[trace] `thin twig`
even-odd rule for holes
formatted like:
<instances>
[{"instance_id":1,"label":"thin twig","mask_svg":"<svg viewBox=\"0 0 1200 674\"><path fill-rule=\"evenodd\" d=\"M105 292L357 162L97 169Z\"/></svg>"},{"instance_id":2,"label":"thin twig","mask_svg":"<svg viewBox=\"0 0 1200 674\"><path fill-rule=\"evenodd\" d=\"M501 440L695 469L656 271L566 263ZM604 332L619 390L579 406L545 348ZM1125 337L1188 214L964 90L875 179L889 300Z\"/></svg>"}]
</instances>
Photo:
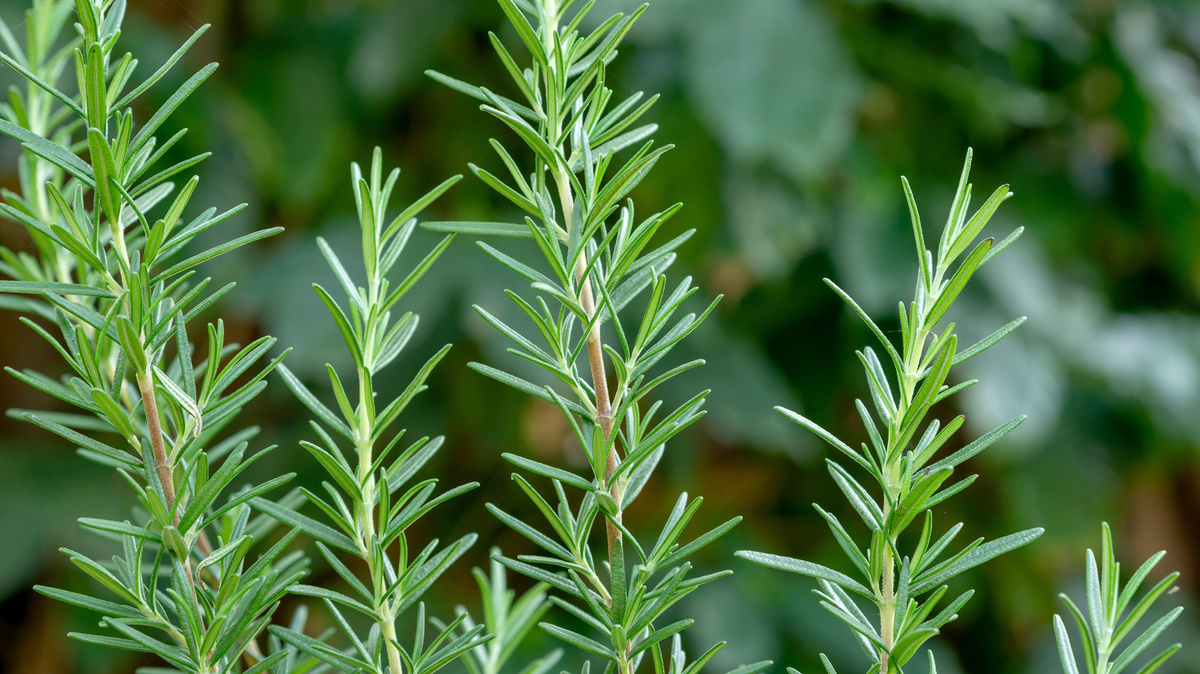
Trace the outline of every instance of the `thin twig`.
<instances>
[{"instance_id":1,"label":"thin twig","mask_svg":"<svg viewBox=\"0 0 1200 674\"><path fill-rule=\"evenodd\" d=\"M151 375L138 374L137 381L142 399L155 466L164 495L167 511L173 515L173 523L179 525L180 519L175 507L176 497L172 467L166 452L159 413Z\"/></svg>"}]
</instances>

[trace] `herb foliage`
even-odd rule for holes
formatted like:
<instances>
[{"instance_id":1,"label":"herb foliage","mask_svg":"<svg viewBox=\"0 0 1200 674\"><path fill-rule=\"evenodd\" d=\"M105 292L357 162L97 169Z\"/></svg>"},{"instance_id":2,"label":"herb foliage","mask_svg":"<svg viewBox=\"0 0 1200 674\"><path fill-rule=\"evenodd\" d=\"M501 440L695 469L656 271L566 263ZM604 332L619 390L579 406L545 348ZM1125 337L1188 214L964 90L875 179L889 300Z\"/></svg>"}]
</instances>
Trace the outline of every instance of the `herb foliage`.
<instances>
[{"instance_id":1,"label":"herb foliage","mask_svg":"<svg viewBox=\"0 0 1200 674\"><path fill-rule=\"evenodd\" d=\"M996 188L973 215L969 215L971 154L969 150L949 216L935 251L928 249L918 211L906 178L902 182L910 213L918 263L915 299L898 307L902 341L898 348L848 294L831 281L827 283L869 327L885 351L882 358L870 346L857 353L866 376L874 414L861 400L855 402L869 440L856 449L800 414L779 407L779 411L828 443L875 481L878 497L837 461L826 459L829 473L870 534L869 540L859 544L836 516L813 504L850 562L852 575L807 561L747 550L737 555L751 562L817 579L821 606L851 629L870 663L869 673L898 672L942 626L954 619L974 592L968 589L938 609L953 577L1035 539L1043 530L1032 529L987 542L980 538L953 552L951 545L963 527L960 522L935 539L932 508L969 486L977 476L948 480L957 468L1019 426L1024 417L1014 418L945 457L934 460L964 424L962 414L943 425L937 418L925 423L933 406L977 382L948 383L951 368L991 347L1024 321L1018 318L971 347L959 350L953 322L938 327L976 270L1018 238L1021 228L998 244L991 237L975 242L1000 204L1012 195L1007 184ZM921 533L909 553L902 552L900 536L919 521ZM861 604L868 604L877 617L868 617ZM833 674L833 665L822 655L825 670ZM930 652L930 671L936 668Z\"/></svg>"},{"instance_id":2,"label":"herb foliage","mask_svg":"<svg viewBox=\"0 0 1200 674\"><path fill-rule=\"evenodd\" d=\"M349 587L348 593L311 585L297 585L292 592L321 600L351 645L344 651L292 628L273 627L271 632L287 643L342 672L430 674L487 641L482 624L459 630L468 616L464 613L426 640L426 617L421 595L476 541L472 533L441 547L436 539L418 547L406 534L409 527L440 504L478 486L468 483L435 495L437 478L410 482L442 446L444 438L423 437L402 446L405 431L392 428L414 397L426 389L426 380L450 348L448 344L428 359L414 378L393 401L379 401L373 381L400 356L419 324L417 315L397 309L400 302L451 243L455 235L447 235L396 284L388 279L417 225L416 216L461 177L449 179L391 218L388 214L391 195L401 172L397 168L384 176L382 153L377 147L368 174L354 163L351 174L361 233L364 282L358 286L326 240L318 239L320 251L334 272L346 297L345 309L319 284L313 286L338 328L354 361L355 387L349 391L332 365L326 365L337 412L326 405L284 366L278 369L287 385L317 417L311 423L320 441L300 443L328 474L323 495L300 487L303 500L320 510L329 525L298 512L287 504L258 499L254 505L312 538L322 556ZM417 612L417 628L411 646L400 643L396 629L396 619L414 607ZM368 618L370 631L361 636L344 613ZM347 555L361 562L357 573L339 557ZM339 442L350 443L353 463Z\"/></svg>"},{"instance_id":3,"label":"herb foliage","mask_svg":"<svg viewBox=\"0 0 1200 674\"><path fill-rule=\"evenodd\" d=\"M188 173L209 155L205 153L168 165L163 159L187 130L160 139L171 116L217 67L210 63L191 76L148 119L136 121L132 106L179 63L207 27L201 28L148 77L136 76L138 59L118 50L125 0L78 0L73 4L36 0L27 14L25 44L0 23L1 60L26 78L26 89L12 88L8 103L0 107L0 132L21 142L20 193L5 192L0 214L26 227L39 255L0 249L0 288L5 306L27 314L21 320L55 349L68 369L61 378L7 368L14 377L75 409L71 412L9 411L73 443L82 457L116 469L136 496L136 507L124 522L82 517L79 524L119 544L111 563L63 549L74 564L104 589L98 596L38 586L44 595L100 613L101 632L70 635L91 644L155 654L183 673L266 672L289 657L284 651L261 648L257 640L284 595L305 571L303 554L285 552L295 533L252 555L276 525L274 519L253 514L248 502L288 482L292 474L234 488L242 473L271 448L250 450L257 427L226 432L243 407L266 387L265 379L287 353L270 357L276 340L265 336L244 346L227 343L222 322L210 323L197 344L188 326L234 286L214 287L194 274L201 263L280 232L279 228L259 230L192 253L192 243L242 210L188 212L199 178Z\"/></svg>"},{"instance_id":4,"label":"herb foliage","mask_svg":"<svg viewBox=\"0 0 1200 674\"><path fill-rule=\"evenodd\" d=\"M737 517L684 543L683 533L703 500L681 494L656 540L638 541L622 516L650 478L668 442L703 416L705 390L671 410L651 396L660 384L704 362L663 365L672 348L693 331L717 305L715 301L697 313L682 309L697 289L689 277L670 285L664 273L692 232L685 232L657 245L651 243L681 206L638 218L630 194L671 146L657 147L650 138L657 125L638 123L658 98L636 93L619 100L606 84L607 67L644 6L629 15L615 14L589 32L583 28L595 1L498 0L530 58L524 66L494 33L489 39L511 79L512 98L430 71L431 77L484 103L480 108L517 137L526 150L514 156L499 140L490 142L504 168L500 175L472 164L472 173L526 214L524 222L425 223L426 229L531 240L544 262L535 269L485 242L479 244L488 255L529 283L529 292L505 291L529 323L523 327L507 324L484 307L475 307L482 318L514 343L510 353L541 369L552 385L540 385L511 372L477 362L472 369L557 407L568 422L591 474L581 474L512 453L504 457L521 470L512 477L546 520L542 525L525 522L489 503L490 512L541 548L545 554L495 558L507 567L557 589L553 601L589 628L590 636L548 621L540 624L545 631L623 674L631 674L647 659L656 673L691 674L700 670L725 644L718 643L692 663L686 663L678 644L664 656L665 642L693 624L691 619L665 620L668 609L689 593L729 572L690 577L689 556L736 526ZM605 543L592 542L598 521L603 521ZM769 662L739 669L742 673L762 670Z\"/></svg>"},{"instance_id":5,"label":"herb foliage","mask_svg":"<svg viewBox=\"0 0 1200 674\"><path fill-rule=\"evenodd\" d=\"M1124 587L1120 587L1120 565L1115 558L1111 531L1107 523L1103 523L1100 561L1090 549L1086 555L1086 615L1065 593L1060 595L1077 627L1084 655L1085 669L1080 669L1064 621L1056 614L1053 622L1060 658L1064 674L1117 674L1130 668L1138 657L1178 618L1184 608L1178 606L1156 621L1118 652L1121 643L1132 635L1138 624L1158 599L1173 589L1180 574L1175 571L1162 578L1135 601L1136 593L1166 553L1161 550L1142 564ZM1179 642L1161 651L1136 670L1140 674L1151 674L1182 648Z\"/></svg>"},{"instance_id":6,"label":"herb foliage","mask_svg":"<svg viewBox=\"0 0 1200 674\"><path fill-rule=\"evenodd\" d=\"M690 278L669 286L665 274L690 231L660 243L657 239L680 205L638 220L630 195L668 150L650 140L658 127L641 121L658 97L614 97L605 77L622 41L646 7L596 23L587 18L595 0L497 0L530 58L524 66L493 33L490 41L511 80L508 97L431 71L432 78L475 99L526 147L515 156L493 139L503 172L471 166L472 173L525 214L524 222L425 222L423 228L448 234L395 285L389 279L425 208L459 179L455 176L389 219L389 200L400 171L385 174L378 149L367 172L351 167L361 234L364 283L358 286L326 241L317 242L346 296L342 303L316 285L353 359L356 391L327 365L333 404L325 404L283 365L271 337L229 345L219 319L193 344L194 323L234 287L196 278L196 266L281 230L263 229L193 252L195 241L242 210L188 212L206 152L169 165L166 159L187 130L159 139L172 115L217 68L213 63L196 72L143 121L133 114L144 93L167 77L208 27L201 28L148 78L135 77L138 59L118 51L126 0L32 1L22 41L0 21L0 60L26 80L0 107L0 132L21 142L18 192L3 191L0 215L24 227L37 255L0 248L0 302L57 351L66 365L63 377L8 368L9 374L75 410L9 412L77 445L80 456L117 470L134 492L137 504L125 521L80 518L81 526L121 545L110 563L64 549L73 563L104 589L98 596L38 586L46 596L100 613L100 632L70 635L87 643L156 655L171 666L144 672L279 674L329 671L428 674L461 657L471 674L499 674L534 625L624 674L647 664L658 674L696 674L723 648L720 642L689 663L680 635L693 621L667 619L669 609L688 593L728 572L690 578L689 556L734 528L737 517L684 543L683 533L702 501L682 494L654 542L636 539L624 516L655 470L669 441L704 415L705 390L669 412L653 394L660 384L703 363L663 364L670 352L715 309L716 301L694 314L682 308L697 291ZM929 250L911 191L903 179L918 257L915 297L899 307L900 344L894 344L846 292L828 282L881 342L860 352L872 404L857 403L868 441L857 450L797 412L779 411L830 444L875 481L870 489L837 461L826 462L833 480L870 533L860 544L834 515L816 506L852 566L847 572L767 553L739 552L748 561L816 578L821 606L850 628L867 657L869 674L899 673L972 597L971 589L942 604L953 577L1038 538L1039 528L951 550L962 523L935 538L932 509L975 481L951 478L961 465L1021 425L1019 416L939 459L964 422L930 420L932 407L977 382L951 383L951 368L993 346L1021 324L1020 318L962 351L947 315L975 272L1018 237L978 239L1009 191L1002 185L971 216L970 151L937 249ZM535 268L484 242L482 250L529 283L529 292L505 291L529 324L523 330L476 306L482 318L514 344L509 352L543 371L548 387L486 364L473 369L561 410L589 467L586 476L511 453L515 480L546 522L527 523L490 504L491 513L546 553L509 558L494 549L489 574L475 570L484 608L479 624L462 608L448 624L426 616L422 596L475 541L475 535L411 548L407 529L436 506L473 488L474 482L436 494L437 480L412 481L444 441L423 437L404 446L394 425L450 347L436 352L395 400L378 402L374 380L402 354L419 322L399 304L451 243L456 233L532 240L544 260ZM1170 574L1134 600L1164 553L1151 557L1122 589L1110 532L1104 524L1100 558L1086 554L1087 612L1062 595L1079 632L1085 664L1080 668L1063 619L1055 615L1054 628L1064 673L1112 674L1155 671L1181 648L1177 643L1146 659L1143 654L1183 611L1176 607L1123 645L1179 573ZM244 471L271 448L249 450L259 429L230 427L274 369L311 412L318 441L302 445L328 473L323 495L300 488L275 501L265 497L294 475L247 484ZM267 626L288 591L321 601L339 629L308 637L304 606L285 625ZM297 583L308 567L302 552L288 549L302 531L345 584L346 591ZM544 619L555 604L589 629L587 635ZM525 665L521 674L548 674L563 654L560 649ZM506 568L538 581L520 598L507 585ZM416 629L411 642L400 642L396 622L415 608ZM305 504L320 511L327 524L298 511ZM735 674L761 672L766 662L740 667Z\"/></svg>"}]
</instances>

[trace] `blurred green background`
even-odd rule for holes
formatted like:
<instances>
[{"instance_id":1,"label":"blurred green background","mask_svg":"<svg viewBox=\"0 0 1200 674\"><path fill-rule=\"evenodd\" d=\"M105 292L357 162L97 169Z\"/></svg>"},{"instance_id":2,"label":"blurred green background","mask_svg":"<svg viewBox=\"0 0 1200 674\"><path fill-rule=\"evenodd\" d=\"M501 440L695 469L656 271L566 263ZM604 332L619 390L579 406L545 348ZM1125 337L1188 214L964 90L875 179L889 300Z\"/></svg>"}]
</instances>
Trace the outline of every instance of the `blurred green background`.
<instances>
[{"instance_id":1,"label":"blurred green background","mask_svg":"<svg viewBox=\"0 0 1200 674\"><path fill-rule=\"evenodd\" d=\"M992 222L998 236L1025 225L1026 236L986 268L953 317L969 342L1024 314L1030 320L1001 346L962 367L958 376L981 380L957 400L972 437L1019 413L1029 421L973 466L981 479L935 514L941 526L966 521L965 538L1043 525L1047 534L1032 546L967 574L978 594L934 646L943 674L1058 671L1049 625L1061 590L1080 596L1084 548L1098 544L1100 519L1113 522L1126 569L1162 547L1170 552L1161 570L1180 569L1182 590L1166 599L1190 607L1170 635L1187 647L1164 672L1200 672L1200 614L1195 609L1200 557L1200 3L1095 0L653 0L608 77L618 94L640 89L664 95L650 114L661 142L677 144L635 194L643 213L685 202L668 235L695 226L673 274L693 273L710 294L726 295L715 317L676 357L709 360L665 393L680 400L700 388L713 388L709 416L673 446L627 523L651 536L681 489L707 497L695 528L741 513L746 522L699 558L703 565L738 573L691 596L678 612L698 619L685 642L697 654L719 639L730 641L714 667L767 658L811 673L820 650L846 671L862 671L860 655L843 628L819 609L808 582L735 561L733 550L752 548L843 564L811 502L848 511L822 466L826 448L772 411L774 404L797 409L849 440L860 439L852 401L866 394L854 352L871 338L820 280L831 276L895 333L894 303L911 295L915 263L898 176L909 177L928 224L943 221L966 147L974 147L977 192L1008 181L1016 195ZM295 348L288 366L317 383L323 361L345 364L340 341L308 285L329 279L313 242L318 233L348 251L356 245L347 165L381 144L388 164L402 166L400 198L412 198L474 162L493 165L486 138L507 133L469 101L422 76L427 67L497 88L507 79L486 41L488 29L514 41L491 0L131 0L124 45L147 64L158 64L201 23L215 26L187 58L192 70L214 59L223 65L176 117L191 130L177 152L214 151L202 168L198 204L250 206L226 231L283 225L287 234L209 265L208 274L240 285L219 313L242 342L266 332ZM423 521L419 535L448 537L477 529L482 539L430 598L436 614L478 605L468 567L483 564L490 544L515 554L532 550L483 510L487 500L532 516L498 455L511 450L566 463L577 461L558 413L465 369L471 360L513 365L499 336L470 311L472 302L506 310L500 287L521 285L462 237L412 296L423 323L392 388L445 341L457 345L406 420L413 433L446 434L448 444L430 470L451 485L478 479L484 486ZM73 524L78 515L125 515L132 496L115 475L85 463L50 435L3 418L0 422L0 670L24 674L130 672L138 662L66 640L66 630L94 628L95 617L54 604L28 590L35 582L75 588L81 581L56 548L104 549ZM308 415L277 382L246 414L278 448L261 472L297 471L311 485L321 469L299 448ZM517 220L517 215L479 182L468 178L434 206L434 218ZM57 371L55 355L10 314L0 315L0 363ZM44 408L46 398L10 379L0 389L3 407ZM0 184L15 187L15 142L0 142ZM1 0L0 16L18 26L25 3ZM20 228L4 223L0 241L22 248ZM626 0L598 0L598 14L632 7ZM540 635L529 642L529 657L554 645ZM169 81L150 95L161 100L174 88Z\"/></svg>"}]
</instances>

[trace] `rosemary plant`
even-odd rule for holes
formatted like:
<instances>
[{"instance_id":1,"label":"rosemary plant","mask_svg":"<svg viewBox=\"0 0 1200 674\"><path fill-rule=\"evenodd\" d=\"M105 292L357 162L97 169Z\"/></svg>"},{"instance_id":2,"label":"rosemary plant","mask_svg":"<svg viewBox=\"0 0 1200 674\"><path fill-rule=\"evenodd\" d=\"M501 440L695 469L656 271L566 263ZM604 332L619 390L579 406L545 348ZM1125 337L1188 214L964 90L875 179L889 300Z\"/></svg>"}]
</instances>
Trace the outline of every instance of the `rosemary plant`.
<instances>
[{"instance_id":1,"label":"rosemary plant","mask_svg":"<svg viewBox=\"0 0 1200 674\"><path fill-rule=\"evenodd\" d=\"M645 6L628 16L614 15L588 34L580 29L595 1L557 0L498 0L532 60L523 68L493 33L490 40L512 80L515 100L434 72L431 77L483 102L482 110L499 120L527 146L533 161L525 170L499 141L490 141L509 175L506 180L472 164L471 172L527 214L524 223L425 223L428 229L533 240L545 261L537 270L482 242L484 252L531 283L532 298L505 291L533 326L524 331L505 323L480 306L478 314L515 344L510 352L545 371L553 385L543 386L485 364L472 364L475 370L558 407L568 422L592 473L588 477L515 454L504 455L513 465L550 483L551 498L518 472L512 477L545 518L550 534L489 504L495 516L548 553L496 560L561 592L552 600L597 633L601 640L543 621L542 629L588 654L598 656L622 674L632 674L649 654L655 672L695 673L724 646L720 642L686 668L682 656L664 658L659 644L693 624L690 619L665 622L666 610L691 591L729 572L690 578L687 557L736 526L737 517L683 545L679 539L703 500L681 495L656 540L643 545L628 528L623 515L653 473L668 441L703 416L704 391L669 412L649 397L662 382L702 364L699 360L664 369L655 367L710 313L716 301L697 314L676 315L697 289L688 277L670 288L663 273L692 232L686 232L655 248L648 244L679 209L678 205L638 221L629 195L670 147L655 148L649 138L657 126L636 124L656 100L637 93L614 105L604 74L622 40ZM605 541L596 551L592 535L598 517L604 519ZM642 296L645 310L623 319L621 312ZM755 672L770 663L759 663L742 669ZM582 492L573 503L566 487ZM623 161L615 160L626 148L634 148Z\"/></svg>"},{"instance_id":2,"label":"rosemary plant","mask_svg":"<svg viewBox=\"0 0 1200 674\"><path fill-rule=\"evenodd\" d=\"M381 150L376 149L368 176L354 163L351 173L360 224L365 285L356 285L331 247L321 238L317 243L347 296L348 312L319 284L313 287L332 316L353 358L358 390L348 393L334 367L326 365L338 413L326 406L285 367L279 367L285 383L318 418L311 423L321 441L301 443L327 472L332 482L322 483L328 498L302 488L303 498L323 512L333 527L298 513L289 506L259 499L255 505L313 538L321 554L349 587L350 594L308 585L297 585L292 592L322 600L351 646L344 652L293 629L271 628L279 639L344 672L430 674L487 640L480 625L456 633L467 615L462 614L426 644L424 606L417 601L438 577L476 541L472 533L439 549L437 539L410 555L407 528L438 505L479 485L470 482L433 497L437 479L427 479L400 491L443 444L443 438L420 438L398 452L404 430L387 435L411 400L426 388L425 381L450 348L448 344L431 357L399 396L386 404L378 402L373 379L402 353L419 323L411 311L396 315L397 305L451 243L455 235L447 235L395 286L387 278L412 235L418 214L462 176L449 179L389 220L387 214L391 193L401 172L393 169L384 180ZM396 618L416 605L418 613L415 641L408 649L397 640ZM369 618L372 626L365 638L358 636L342 612L345 608ZM361 559L361 573L356 573L338 558L339 552ZM335 435L352 444L354 463L349 462Z\"/></svg>"},{"instance_id":3,"label":"rosemary plant","mask_svg":"<svg viewBox=\"0 0 1200 674\"><path fill-rule=\"evenodd\" d=\"M137 505L126 521L81 518L81 525L119 543L119 552L110 564L64 549L73 563L109 592L106 598L39 586L43 595L99 612L104 634L72 634L83 642L156 654L180 672L263 672L286 657L282 651L265 656L255 642L287 588L304 573L302 555L284 553L293 533L253 560L250 549L276 525L270 517L252 517L247 502L289 480L288 474L220 497L245 469L268 450L247 451L257 428L224 433L239 411L266 386L264 378L284 356L265 361L275 342L266 336L244 347L225 343L223 323L208 324L205 357L196 365L187 325L232 288L232 284L211 291L208 280L193 279L195 266L281 230L260 230L185 257L180 254L199 234L213 229L239 211L206 210L186 221L184 216L199 179L186 173L209 155L202 154L165 167L162 159L184 134L183 130L160 142L156 136L172 114L217 67L211 63L192 76L143 123L136 123L130 106L174 67L204 31L202 27L156 71L131 88L138 62L131 54L117 55L125 0L79 0L74 4L36 0L27 15L25 47L0 23L1 60L27 80L25 91L14 87L0 113L0 132L21 142L20 195L6 191L0 213L26 228L40 255L0 250L0 292L21 294L4 303L29 315L20 319L55 348L69 368L60 380L32 371L8 370L13 376L77 409L78 413L9 411L75 444L83 457L116 469L133 490ZM73 10L77 23L67 30ZM63 93L72 84L79 94Z\"/></svg>"},{"instance_id":4,"label":"rosemary plant","mask_svg":"<svg viewBox=\"0 0 1200 674\"><path fill-rule=\"evenodd\" d=\"M956 468L1016 428L1025 417L1014 418L939 461L935 457L964 424L961 414L943 426L937 419L924 423L933 406L976 382L946 384L951 368L991 347L1024 321L1018 318L971 347L959 351L953 323L937 328L975 271L1020 236L1020 229L996 245L990 237L974 243L1001 203L1011 196L1008 185L1001 185L969 218L971 154L969 150L952 207L935 255L926 246L920 218L906 179L902 183L910 212L918 261L915 300L898 306L902 340L898 349L853 299L830 280L825 282L854 310L880 342L886 355L882 360L870 346L857 354L863 365L874 410L883 427L882 433L866 404L855 402L869 440L858 451L805 417L781 407L779 411L832 445L876 482L878 498L837 461L827 460L830 474L871 534L868 542L858 544L836 516L813 504L849 559L856 577L811 562L758 552L738 552L740 557L766 566L817 578L822 606L851 629L870 661L869 673L896 674L943 625L952 620L974 592L968 589L934 615L948 588L944 583L966 570L1034 540L1043 530L1032 529L985 543L981 537L953 554L945 554L962 527L961 522L934 540L932 508L972 484L974 474L944 487ZM918 538L908 554L901 553L900 536L916 521L922 522ZM868 617L859 604L864 599L877 614L877 620ZM822 655L825 670L833 674L833 665ZM886 375L884 361L893 367L892 379ZM936 667L930 652L930 671Z\"/></svg>"},{"instance_id":5,"label":"rosemary plant","mask_svg":"<svg viewBox=\"0 0 1200 674\"><path fill-rule=\"evenodd\" d=\"M493 548L489 574L485 574L479 567L472 570L480 591L485 626L494 631L493 639L472 649L462 660L471 674L500 674L517 647L551 607L547 593L549 586L544 583L537 583L518 599L514 590L508 589L506 569L496 558L501 555L499 548ZM547 674L560 659L563 651L556 649L521 669L521 674ZM467 631L475 626L468 614L461 625ZM466 610L460 607L460 613L466 615Z\"/></svg>"},{"instance_id":6,"label":"rosemary plant","mask_svg":"<svg viewBox=\"0 0 1200 674\"><path fill-rule=\"evenodd\" d=\"M1136 571L1124 588L1120 588L1120 564L1115 561L1111 532L1107 524L1103 522L1101 555L1099 565L1092 550L1087 550L1086 565L1087 617L1067 595L1060 594L1078 628L1088 674L1118 674L1131 666L1141 653L1172 624L1182 611L1182 607L1175 608L1149 627L1118 655L1117 650L1121 642L1130 635L1157 599L1174 587L1179 572L1170 573L1134 602L1134 598L1139 588L1166 553L1162 550L1150 558ZM1064 674L1079 674L1080 670L1063 620L1056 614L1053 623ZM1155 671L1182 647L1177 642L1163 650L1137 670L1138 674L1149 674Z\"/></svg>"}]
</instances>

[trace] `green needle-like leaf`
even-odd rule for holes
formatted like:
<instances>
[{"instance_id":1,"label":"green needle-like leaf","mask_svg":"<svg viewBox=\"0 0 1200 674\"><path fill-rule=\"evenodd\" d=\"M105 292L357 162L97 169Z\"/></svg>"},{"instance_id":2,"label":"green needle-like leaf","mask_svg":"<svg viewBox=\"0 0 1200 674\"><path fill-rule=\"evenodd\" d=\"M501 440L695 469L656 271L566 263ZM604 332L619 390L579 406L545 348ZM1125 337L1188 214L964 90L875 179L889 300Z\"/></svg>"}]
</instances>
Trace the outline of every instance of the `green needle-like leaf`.
<instances>
[{"instance_id":1,"label":"green needle-like leaf","mask_svg":"<svg viewBox=\"0 0 1200 674\"><path fill-rule=\"evenodd\" d=\"M873 593L863 585L845 575L826 567L801 560L763 553L748 551L738 551L737 557L768 567L795 573L830 582L868 598L874 597Z\"/></svg>"}]
</instances>

